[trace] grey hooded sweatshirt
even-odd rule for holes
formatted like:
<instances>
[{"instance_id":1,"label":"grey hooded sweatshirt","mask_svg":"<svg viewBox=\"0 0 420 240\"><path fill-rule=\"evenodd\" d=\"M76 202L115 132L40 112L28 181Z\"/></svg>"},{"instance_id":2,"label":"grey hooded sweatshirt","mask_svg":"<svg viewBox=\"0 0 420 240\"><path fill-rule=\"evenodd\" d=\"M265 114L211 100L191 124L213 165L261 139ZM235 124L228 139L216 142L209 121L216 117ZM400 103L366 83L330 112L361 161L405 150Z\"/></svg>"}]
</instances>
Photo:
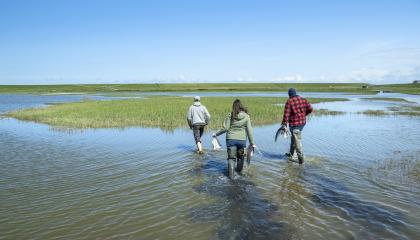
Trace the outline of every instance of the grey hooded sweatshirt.
<instances>
[{"instance_id":1,"label":"grey hooded sweatshirt","mask_svg":"<svg viewBox=\"0 0 420 240\"><path fill-rule=\"evenodd\" d=\"M187 115L187 119L190 126L193 125L207 125L211 117L206 107L199 102L197 101L193 103L193 104L189 109Z\"/></svg>"}]
</instances>

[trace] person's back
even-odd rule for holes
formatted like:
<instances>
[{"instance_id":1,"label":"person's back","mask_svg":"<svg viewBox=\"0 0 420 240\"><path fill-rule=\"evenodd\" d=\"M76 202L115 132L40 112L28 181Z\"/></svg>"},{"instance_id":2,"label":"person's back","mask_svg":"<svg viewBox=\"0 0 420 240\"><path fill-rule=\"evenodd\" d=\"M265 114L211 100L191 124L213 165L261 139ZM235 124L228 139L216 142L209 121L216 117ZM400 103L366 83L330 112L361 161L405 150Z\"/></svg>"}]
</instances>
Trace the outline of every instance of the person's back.
<instances>
[{"instance_id":1,"label":"person's back","mask_svg":"<svg viewBox=\"0 0 420 240\"><path fill-rule=\"evenodd\" d=\"M200 103L200 98L199 96L195 96L193 105L189 108L187 115L187 121L189 126L193 131L194 138L196 143L198 152L202 154L203 150L201 140L204 131L204 127L208 124L210 119L210 115L206 107Z\"/></svg>"},{"instance_id":2,"label":"person's back","mask_svg":"<svg viewBox=\"0 0 420 240\"><path fill-rule=\"evenodd\" d=\"M295 126L302 125L306 124L306 116L310 113L312 112L312 108L307 100L298 95L296 95L289 98L286 103L285 110L285 117L288 118L288 122L290 126Z\"/></svg>"},{"instance_id":3,"label":"person's back","mask_svg":"<svg viewBox=\"0 0 420 240\"><path fill-rule=\"evenodd\" d=\"M192 125L205 125L208 123L210 116L206 107L199 102L197 101L193 103L193 104L189 109L187 118L190 120Z\"/></svg>"},{"instance_id":4,"label":"person's back","mask_svg":"<svg viewBox=\"0 0 420 240\"><path fill-rule=\"evenodd\" d=\"M253 143L253 136L251 123L250 118L248 114L242 111L240 112L239 112L236 118L232 120L231 113L229 113L226 117L226 121L224 122L228 121L230 123L226 123L227 132L226 139L246 140L247 136L248 135L251 139Z\"/></svg>"}]
</instances>

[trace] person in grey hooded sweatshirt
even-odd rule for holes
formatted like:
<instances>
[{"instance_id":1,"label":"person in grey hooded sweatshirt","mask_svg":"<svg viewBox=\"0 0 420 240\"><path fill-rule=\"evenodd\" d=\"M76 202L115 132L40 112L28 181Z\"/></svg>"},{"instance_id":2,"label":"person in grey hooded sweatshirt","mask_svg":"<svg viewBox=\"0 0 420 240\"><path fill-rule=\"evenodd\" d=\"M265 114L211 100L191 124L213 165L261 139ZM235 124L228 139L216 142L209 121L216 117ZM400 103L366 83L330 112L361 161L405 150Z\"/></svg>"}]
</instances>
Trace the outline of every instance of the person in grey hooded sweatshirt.
<instances>
[{"instance_id":1,"label":"person in grey hooded sweatshirt","mask_svg":"<svg viewBox=\"0 0 420 240\"><path fill-rule=\"evenodd\" d=\"M194 97L194 102L190 107L187 114L187 121L189 126L193 131L194 138L197 146L197 149L198 153L203 153L203 149L201 139L202 136L204 131L204 127L209 123L211 117L207 109L204 105L201 105L200 99L199 95Z\"/></svg>"}]
</instances>

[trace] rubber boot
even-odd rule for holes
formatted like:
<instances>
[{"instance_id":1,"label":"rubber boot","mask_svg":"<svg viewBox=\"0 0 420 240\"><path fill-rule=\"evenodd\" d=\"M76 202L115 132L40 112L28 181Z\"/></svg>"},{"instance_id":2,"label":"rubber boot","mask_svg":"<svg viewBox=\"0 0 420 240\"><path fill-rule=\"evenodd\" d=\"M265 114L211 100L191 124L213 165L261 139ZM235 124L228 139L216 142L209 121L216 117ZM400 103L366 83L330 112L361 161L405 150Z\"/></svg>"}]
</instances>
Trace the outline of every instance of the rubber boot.
<instances>
[{"instance_id":1,"label":"rubber boot","mask_svg":"<svg viewBox=\"0 0 420 240\"><path fill-rule=\"evenodd\" d=\"M299 164L303 164L304 162L304 157L303 156L298 158L299 162Z\"/></svg>"},{"instance_id":2,"label":"rubber boot","mask_svg":"<svg viewBox=\"0 0 420 240\"><path fill-rule=\"evenodd\" d=\"M234 179L235 173L235 160L233 159L228 159L228 176L230 179Z\"/></svg>"},{"instance_id":3,"label":"rubber boot","mask_svg":"<svg viewBox=\"0 0 420 240\"><path fill-rule=\"evenodd\" d=\"M237 152L237 170L240 174L242 172L244 163L244 156L245 152L244 149L239 149Z\"/></svg>"},{"instance_id":4,"label":"rubber boot","mask_svg":"<svg viewBox=\"0 0 420 240\"><path fill-rule=\"evenodd\" d=\"M228 176L230 179L234 179L235 171L236 159L237 151L236 147L229 147L227 148L228 158Z\"/></svg>"},{"instance_id":5,"label":"rubber boot","mask_svg":"<svg viewBox=\"0 0 420 240\"><path fill-rule=\"evenodd\" d=\"M203 153L203 149L202 144L201 142L197 142L197 145L198 153L201 154Z\"/></svg>"}]
</instances>

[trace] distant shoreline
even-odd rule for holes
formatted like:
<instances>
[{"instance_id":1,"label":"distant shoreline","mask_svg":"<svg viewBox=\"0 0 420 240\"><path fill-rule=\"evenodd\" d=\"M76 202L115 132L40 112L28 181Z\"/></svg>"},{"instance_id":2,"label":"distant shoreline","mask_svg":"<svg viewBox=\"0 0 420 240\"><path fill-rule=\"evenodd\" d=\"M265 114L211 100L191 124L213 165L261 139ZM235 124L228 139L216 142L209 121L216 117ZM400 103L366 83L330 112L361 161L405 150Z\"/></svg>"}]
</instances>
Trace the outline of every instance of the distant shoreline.
<instances>
[{"instance_id":1,"label":"distant shoreline","mask_svg":"<svg viewBox=\"0 0 420 240\"><path fill-rule=\"evenodd\" d=\"M339 92L363 94L370 94L377 93L381 91L388 92L414 94L420 94L420 84L398 84L376 85L360 83L185 83L163 84L153 83L155 84L74 84L52 85L0 85L0 93L54 94L101 93L124 92L285 92L288 88L293 87L302 92Z\"/></svg>"}]
</instances>

